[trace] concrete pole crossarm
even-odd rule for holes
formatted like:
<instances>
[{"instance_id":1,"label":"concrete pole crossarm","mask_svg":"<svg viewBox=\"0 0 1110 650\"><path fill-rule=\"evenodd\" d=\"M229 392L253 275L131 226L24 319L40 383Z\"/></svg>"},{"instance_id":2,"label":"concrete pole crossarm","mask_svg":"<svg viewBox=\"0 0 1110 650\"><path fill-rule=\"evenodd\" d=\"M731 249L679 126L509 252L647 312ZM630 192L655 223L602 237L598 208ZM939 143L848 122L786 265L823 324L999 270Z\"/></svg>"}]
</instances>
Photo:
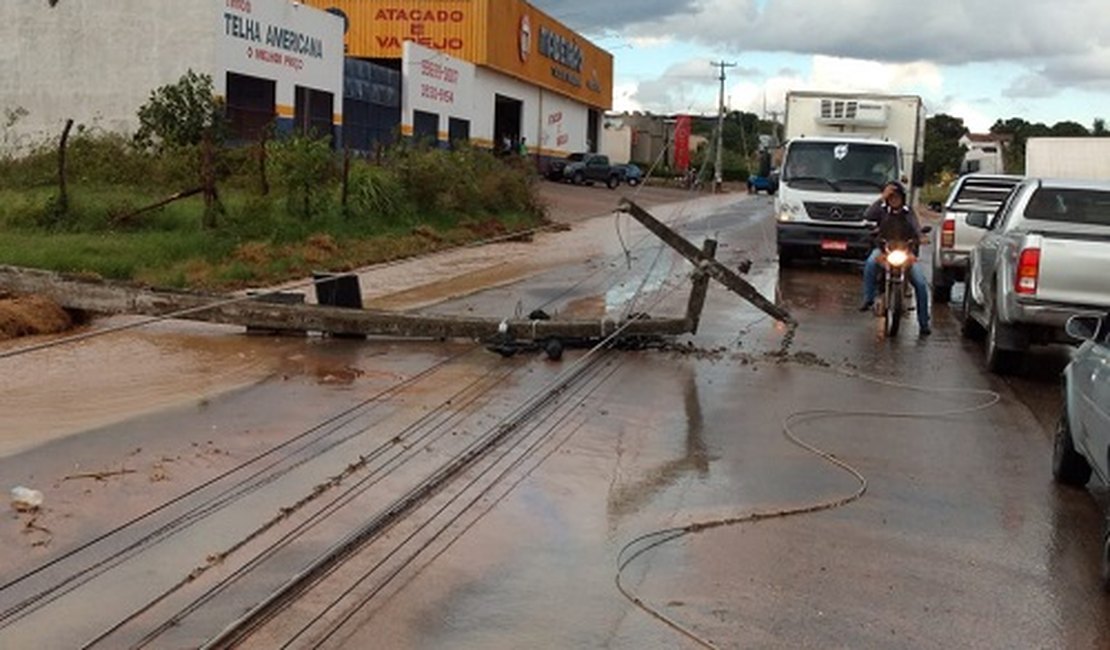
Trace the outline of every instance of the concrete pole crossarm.
<instances>
[{"instance_id":1,"label":"concrete pole crossarm","mask_svg":"<svg viewBox=\"0 0 1110 650\"><path fill-rule=\"evenodd\" d=\"M788 325L797 324L789 312L770 301L751 285L737 274L705 254L695 246L634 202L628 199L622 199L621 208L694 265L697 270L704 273L749 302L773 318Z\"/></svg>"}]
</instances>

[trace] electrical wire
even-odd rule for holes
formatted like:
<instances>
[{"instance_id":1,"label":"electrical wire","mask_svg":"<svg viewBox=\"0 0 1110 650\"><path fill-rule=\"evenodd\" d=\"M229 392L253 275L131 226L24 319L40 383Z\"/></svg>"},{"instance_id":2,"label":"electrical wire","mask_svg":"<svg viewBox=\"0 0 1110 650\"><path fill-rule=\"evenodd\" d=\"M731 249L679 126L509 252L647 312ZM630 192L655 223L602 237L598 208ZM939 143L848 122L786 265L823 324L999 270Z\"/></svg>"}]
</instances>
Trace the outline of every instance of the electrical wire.
<instances>
[{"instance_id":1,"label":"electrical wire","mask_svg":"<svg viewBox=\"0 0 1110 650\"><path fill-rule=\"evenodd\" d=\"M979 389L925 387L872 376L847 368L817 369L802 365L803 370L829 373L887 387L922 393L944 395L973 395L984 399L975 405L936 412L872 410L820 409L800 411L791 414L782 421L782 435L792 444L830 464L851 476L858 484L853 492L817 502L776 510L757 510L746 514L691 523L683 526L665 528L641 535L624 545L618 554L615 581L617 589L627 600L650 616L701 647L715 650L718 646L675 619L663 613L662 609L644 600L625 584L624 574L631 564L649 551L686 537L715 529L815 513L844 507L862 498L868 490L867 478L849 463L803 439L793 428L801 422L844 417L866 417L888 419L911 419L956 417L984 411L993 407L1001 401L1001 395L994 391Z\"/></svg>"}]
</instances>

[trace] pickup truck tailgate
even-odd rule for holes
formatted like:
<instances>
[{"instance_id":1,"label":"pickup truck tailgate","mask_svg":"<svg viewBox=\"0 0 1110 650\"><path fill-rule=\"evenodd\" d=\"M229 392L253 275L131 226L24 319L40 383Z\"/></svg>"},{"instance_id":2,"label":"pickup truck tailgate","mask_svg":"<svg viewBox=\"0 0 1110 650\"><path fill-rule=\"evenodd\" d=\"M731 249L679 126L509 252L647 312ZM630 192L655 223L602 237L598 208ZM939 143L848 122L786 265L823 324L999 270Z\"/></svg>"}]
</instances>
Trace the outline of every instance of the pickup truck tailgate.
<instances>
[{"instance_id":1,"label":"pickup truck tailgate","mask_svg":"<svg viewBox=\"0 0 1110 650\"><path fill-rule=\"evenodd\" d=\"M1041 252L1040 271L1036 296L1038 300L1087 307L1100 307L1110 309L1110 228L1104 236L1075 236L1045 233L1039 237Z\"/></svg>"}]
</instances>

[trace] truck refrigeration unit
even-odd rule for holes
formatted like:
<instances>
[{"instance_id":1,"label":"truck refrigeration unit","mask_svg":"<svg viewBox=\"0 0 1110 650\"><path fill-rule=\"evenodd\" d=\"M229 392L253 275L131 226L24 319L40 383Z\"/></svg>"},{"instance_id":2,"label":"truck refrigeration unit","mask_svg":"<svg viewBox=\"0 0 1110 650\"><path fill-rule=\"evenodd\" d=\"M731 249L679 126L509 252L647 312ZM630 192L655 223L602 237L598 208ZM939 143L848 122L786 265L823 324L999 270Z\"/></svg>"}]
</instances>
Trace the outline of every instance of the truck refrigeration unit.
<instances>
[{"instance_id":1,"label":"truck refrigeration unit","mask_svg":"<svg viewBox=\"0 0 1110 650\"><path fill-rule=\"evenodd\" d=\"M780 264L788 265L795 258L806 256L866 257L872 245L869 226L863 220L863 213L878 197L883 186L890 181L900 181L910 189L910 206L916 202L916 189L923 185L925 113L921 97L865 94L843 94L791 91L786 96L785 138L786 142L775 206Z\"/></svg>"}]
</instances>

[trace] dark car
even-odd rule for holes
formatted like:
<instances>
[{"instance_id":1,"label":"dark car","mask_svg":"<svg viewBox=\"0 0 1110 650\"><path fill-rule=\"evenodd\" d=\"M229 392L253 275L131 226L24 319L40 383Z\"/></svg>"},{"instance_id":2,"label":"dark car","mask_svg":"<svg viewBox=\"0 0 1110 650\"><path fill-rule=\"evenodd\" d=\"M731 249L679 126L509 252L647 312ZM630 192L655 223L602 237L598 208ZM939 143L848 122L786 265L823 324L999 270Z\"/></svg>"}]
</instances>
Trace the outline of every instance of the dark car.
<instances>
[{"instance_id":1,"label":"dark car","mask_svg":"<svg viewBox=\"0 0 1110 650\"><path fill-rule=\"evenodd\" d=\"M631 186L636 186L643 182L644 175L642 169L638 166L634 164L625 164L613 166L618 173L621 180Z\"/></svg>"},{"instance_id":2,"label":"dark car","mask_svg":"<svg viewBox=\"0 0 1110 650\"><path fill-rule=\"evenodd\" d=\"M571 160L575 156L568 157L567 162L562 169L563 179L571 182L576 185L592 184L596 182L605 183L609 189L616 189L620 183L620 174L611 166L607 155L588 153L581 154L581 160Z\"/></svg>"},{"instance_id":3,"label":"dark car","mask_svg":"<svg viewBox=\"0 0 1110 650\"><path fill-rule=\"evenodd\" d=\"M1064 373L1064 404L1055 439L1052 467L1054 479L1060 483L1077 487L1086 486L1093 473L1103 485L1110 481L1110 317L1085 315L1071 318L1067 327L1068 335L1086 341L1076 352ZM1103 587L1110 592L1110 524L1103 534L1101 575Z\"/></svg>"},{"instance_id":4,"label":"dark car","mask_svg":"<svg viewBox=\"0 0 1110 650\"><path fill-rule=\"evenodd\" d=\"M551 160L547 167L546 179L559 182L564 181L564 171L567 165L571 163L577 163L583 161L588 154L584 153L573 153L563 159L559 159Z\"/></svg>"}]
</instances>

